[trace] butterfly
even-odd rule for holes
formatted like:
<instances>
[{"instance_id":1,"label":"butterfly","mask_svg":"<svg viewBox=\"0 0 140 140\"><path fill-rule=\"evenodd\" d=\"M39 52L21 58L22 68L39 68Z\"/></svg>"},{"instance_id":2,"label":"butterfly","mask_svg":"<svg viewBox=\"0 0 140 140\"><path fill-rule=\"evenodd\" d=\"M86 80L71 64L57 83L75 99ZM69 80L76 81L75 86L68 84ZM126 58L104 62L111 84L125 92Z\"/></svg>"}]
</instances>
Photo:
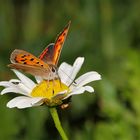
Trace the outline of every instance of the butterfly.
<instances>
[{"instance_id":1,"label":"butterfly","mask_svg":"<svg viewBox=\"0 0 140 140\"><path fill-rule=\"evenodd\" d=\"M36 57L32 54L23 50L15 49L11 54L10 58L11 64L7 65L11 68L14 69L21 70L34 76L39 76L46 80L51 80L57 78L58 78L57 70L57 66L58 62L61 52L63 46L68 32L70 25L70 21L65 27L61 33L60 33L56 39L55 43L52 43L47 46L40 55L39 57Z\"/></svg>"}]
</instances>

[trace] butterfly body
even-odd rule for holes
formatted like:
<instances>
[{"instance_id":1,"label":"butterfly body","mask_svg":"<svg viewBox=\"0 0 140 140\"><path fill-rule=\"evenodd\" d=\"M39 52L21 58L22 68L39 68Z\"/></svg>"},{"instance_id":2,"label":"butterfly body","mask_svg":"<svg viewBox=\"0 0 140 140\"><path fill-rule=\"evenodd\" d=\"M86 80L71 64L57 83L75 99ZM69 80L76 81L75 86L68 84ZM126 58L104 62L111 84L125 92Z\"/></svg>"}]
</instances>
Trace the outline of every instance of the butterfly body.
<instances>
[{"instance_id":1,"label":"butterfly body","mask_svg":"<svg viewBox=\"0 0 140 140\"><path fill-rule=\"evenodd\" d=\"M14 69L21 70L27 73L31 74L35 76L39 76L47 80L51 80L55 79L59 77L57 73L57 65L60 54L66 37L67 35L70 24L70 22L58 36L55 42L56 43L53 43L49 44L41 54L39 57L36 57L30 53L26 52L27 51L15 49L11 54L10 61L12 62L8 66Z\"/></svg>"}]
</instances>

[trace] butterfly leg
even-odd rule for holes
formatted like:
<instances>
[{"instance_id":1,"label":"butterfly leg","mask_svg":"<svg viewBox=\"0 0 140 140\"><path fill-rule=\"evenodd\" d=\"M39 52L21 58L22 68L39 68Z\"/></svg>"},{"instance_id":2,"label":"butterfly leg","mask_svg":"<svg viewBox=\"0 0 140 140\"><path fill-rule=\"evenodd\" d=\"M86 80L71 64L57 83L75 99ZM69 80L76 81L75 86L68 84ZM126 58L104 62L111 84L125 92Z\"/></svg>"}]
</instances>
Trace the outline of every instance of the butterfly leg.
<instances>
[{"instance_id":1,"label":"butterfly leg","mask_svg":"<svg viewBox=\"0 0 140 140\"><path fill-rule=\"evenodd\" d=\"M61 80L58 74L58 78L61 89L62 87Z\"/></svg>"},{"instance_id":2,"label":"butterfly leg","mask_svg":"<svg viewBox=\"0 0 140 140\"><path fill-rule=\"evenodd\" d=\"M49 80L51 76L49 73L47 81L47 89L46 87L47 91L50 87L50 80Z\"/></svg>"},{"instance_id":3,"label":"butterfly leg","mask_svg":"<svg viewBox=\"0 0 140 140\"><path fill-rule=\"evenodd\" d=\"M61 80L59 75L57 70L56 73L58 77L60 87L62 88Z\"/></svg>"},{"instance_id":4,"label":"butterfly leg","mask_svg":"<svg viewBox=\"0 0 140 140\"><path fill-rule=\"evenodd\" d=\"M55 92L56 91L54 91L56 83L54 78L53 80L52 91L53 96Z\"/></svg>"}]
</instances>

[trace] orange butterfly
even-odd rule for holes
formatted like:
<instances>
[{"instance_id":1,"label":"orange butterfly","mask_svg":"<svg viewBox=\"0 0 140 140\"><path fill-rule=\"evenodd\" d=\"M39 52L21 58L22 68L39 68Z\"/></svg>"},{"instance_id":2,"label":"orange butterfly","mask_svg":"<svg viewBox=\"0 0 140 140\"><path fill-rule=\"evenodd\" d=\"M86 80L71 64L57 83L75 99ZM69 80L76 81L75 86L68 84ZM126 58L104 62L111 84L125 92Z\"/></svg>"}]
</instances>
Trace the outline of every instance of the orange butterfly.
<instances>
[{"instance_id":1,"label":"orange butterfly","mask_svg":"<svg viewBox=\"0 0 140 140\"><path fill-rule=\"evenodd\" d=\"M41 76L43 79L50 80L57 78L58 78L57 70L56 70L59 57L65 40L70 26L70 21L68 24L58 36L55 42L48 45L47 48L45 48L38 58L31 54L25 51L21 50L15 49L11 54L10 60L12 64L9 64L8 66L14 69L20 70L24 70L23 71L33 75L36 76Z\"/></svg>"}]
</instances>

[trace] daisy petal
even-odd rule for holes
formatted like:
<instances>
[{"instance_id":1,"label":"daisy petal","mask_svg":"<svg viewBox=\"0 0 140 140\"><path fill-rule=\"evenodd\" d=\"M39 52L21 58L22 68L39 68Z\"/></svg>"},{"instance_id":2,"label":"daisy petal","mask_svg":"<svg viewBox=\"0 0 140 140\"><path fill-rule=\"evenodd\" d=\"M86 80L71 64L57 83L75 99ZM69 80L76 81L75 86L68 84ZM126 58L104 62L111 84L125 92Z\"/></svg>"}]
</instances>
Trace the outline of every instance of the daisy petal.
<instances>
[{"instance_id":1,"label":"daisy petal","mask_svg":"<svg viewBox=\"0 0 140 140\"><path fill-rule=\"evenodd\" d=\"M11 83L8 81L1 81L0 84L0 86L7 87L11 86Z\"/></svg>"},{"instance_id":2,"label":"daisy petal","mask_svg":"<svg viewBox=\"0 0 140 140\"><path fill-rule=\"evenodd\" d=\"M14 72L24 85L31 89L35 87L36 85L33 81L26 76L20 72L14 69L12 69Z\"/></svg>"},{"instance_id":3,"label":"daisy petal","mask_svg":"<svg viewBox=\"0 0 140 140\"><path fill-rule=\"evenodd\" d=\"M42 101L42 98L28 98L26 99L24 101L24 99L16 104L16 107L20 109L26 108L34 106L41 105L41 103L44 103L40 101ZM40 102L39 103L39 104L36 103Z\"/></svg>"},{"instance_id":4,"label":"daisy petal","mask_svg":"<svg viewBox=\"0 0 140 140\"><path fill-rule=\"evenodd\" d=\"M8 102L7 105L7 107L12 108L16 107L17 104L22 100L28 99L30 97L22 96L18 96L20 97L16 97Z\"/></svg>"},{"instance_id":5,"label":"daisy petal","mask_svg":"<svg viewBox=\"0 0 140 140\"><path fill-rule=\"evenodd\" d=\"M35 78L38 84L39 83L43 80L40 76L39 76L35 76Z\"/></svg>"},{"instance_id":6,"label":"daisy petal","mask_svg":"<svg viewBox=\"0 0 140 140\"><path fill-rule=\"evenodd\" d=\"M93 87L89 86L84 86L86 92L87 91L91 93L95 91L94 90Z\"/></svg>"},{"instance_id":7,"label":"daisy petal","mask_svg":"<svg viewBox=\"0 0 140 140\"><path fill-rule=\"evenodd\" d=\"M73 95L80 94L84 93L85 89L84 87L79 87L81 88L76 89L78 88L75 89L64 98L65 99Z\"/></svg>"},{"instance_id":8,"label":"daisy petal","mask_svg":"<svg viewBox=\"0 0 140 140\"><path fill-rule=\"evenodd\" d=\"M66 63L62 63L59 68L58 73L62 82L66 84L68 86L72 83L80 69L84 61L84 58L82 57L78 57L75 61L72 67L71 65L70 65Z\"/></svg>"},{"instance_id":9,"label":"daisy petal","mask_svg":"<svg viewBox=\"0 0 140 140\"><path fill-rule=\"evenodd\" d=\"M17 79L12 79L8 82L13 83L20 83L21 81Z\"/></svg>"},{"instance_id":10,"label":"daisy petal","mask_svg":"<svg viewBox=\"0 0 140 140\"><path fill-rule=\"evenodd\" d=\"M64 84L69 85L70 77L71 76L72 66L64 62L64 63L61 64L58 70L58 75L60 76L61 82L66 83ZM71 82L72 82L72 81L71 80Z\"/></svg>"},{"instance_id":11,"label":"daisy petal","mask_svg":"<svg viewBox=\"0 0 140 140\"><path fill-rule=\"evenodd\" d=\"M4 94L13 92L14 93L18 93L26 95L28 93L22 92L24 91L17 89L19 88L12 87L8 87L4 89L3 89L0 94L3 95Z\"/></svg>"},{"instance_id":12,"label":"daisy petal","mask_svg":"<svg viewBox=\"0 0 140 140\"><path fill-rule=\"evenodd\" d=\"M32 101L32 106L39 106L43 104L43 98L39 97L37 98L33 98Z\"/></svg>"},{"instance_id":13,"label":"daisy petal","mask_svg":"<svg viewBox=\"0 0 140 140\"><path fill-rule=\"evenodd\" d=\"M59 98L59 99L63 98L65 94L67 91L67 90L60 92L56 95L52 97L54 98L51 99L55 100Z\"/></svg>"},{"instance_id":14,"label":"daisy petal","mask_svg":"<svg viewBox=\"0 0 140 140\"><path fill-rule=\"evenodd\" d=\"M32 98L24 96L18 96L20 97L16 97L7 103L7 107L12 108L16 107L21 109L23 108L32 107L35 103L37 106L36 102L37 103L43 99L41 98Z\"/></svg>"},{"instance_id":15,"label":"daisy petal","mask_svg":"<svg viewBox=\"0 0 140 140\"><path fill-rule=\"evenodd\" d=\"M27 87L22 83L21 82L21 81L17 79L13 79L9 81L12 85L10 86L17 88L22 91L24 92L22 93L29 93L33 90L32 89Z\"/></svg>"},{"instance_id":16,"label":"daisy petal","mask_svg":"<svg viewBox=\"0 0 140 140\"><path fill-rule=\"evenodd\" d=\"M81 68L82 65L84 61L84 57L78 57L75 61L73 65L73 68L70 76L72 80L74 80L77 74Z\"/></svg>"},{"instance_id":17,"label":"daisy petal","mask_svg":"<svg viewBox=\"0 0 140 140\"><path fill-rule=\"evenodd\" d=\"M84 86L85 85L91 82L96 80L100 80L101 79L101 75L96 72L92 72L94 71L90 72L84 74L75 80L75 82L76 82L78 87Z\"/></svg>"},{"instance_id":18,"label":"daisy petal","mask_svg":"<svg viewBox=\"0 0 140 140\"><path fill-rule=\"evenodd\" d=\"M30 96L30 94L32 91L31 87L30 89L23 84L21 83L17 84L19 85L15 85L16 87L17 88L24 93L26 93L24 95Z\"/></svg>"}]
</instances>

